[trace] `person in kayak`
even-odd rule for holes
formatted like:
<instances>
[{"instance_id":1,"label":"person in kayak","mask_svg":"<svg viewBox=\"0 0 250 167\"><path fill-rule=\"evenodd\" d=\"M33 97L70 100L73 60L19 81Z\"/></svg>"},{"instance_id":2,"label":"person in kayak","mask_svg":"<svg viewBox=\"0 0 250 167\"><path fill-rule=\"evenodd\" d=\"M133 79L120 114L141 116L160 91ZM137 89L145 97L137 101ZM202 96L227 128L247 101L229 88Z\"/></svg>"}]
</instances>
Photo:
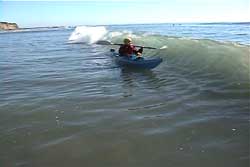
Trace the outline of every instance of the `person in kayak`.
<instances>
[{"instance_id":1,"label":"person in kayak","mask_svg":"<svg viewBox=\"0 0 250 167\"><path fill-rule=\"evenodd\" d=\"M138 51L136 48L132 43L132 39L130 38L126 38L123 40L124 44L120 46L119 50L119 54L122 56L126 56L131 57L134 55L138 56L136 57L139 58L140 58L142 54L143 50L143 47L141 47Z\"/></svg>"}]
</instances>

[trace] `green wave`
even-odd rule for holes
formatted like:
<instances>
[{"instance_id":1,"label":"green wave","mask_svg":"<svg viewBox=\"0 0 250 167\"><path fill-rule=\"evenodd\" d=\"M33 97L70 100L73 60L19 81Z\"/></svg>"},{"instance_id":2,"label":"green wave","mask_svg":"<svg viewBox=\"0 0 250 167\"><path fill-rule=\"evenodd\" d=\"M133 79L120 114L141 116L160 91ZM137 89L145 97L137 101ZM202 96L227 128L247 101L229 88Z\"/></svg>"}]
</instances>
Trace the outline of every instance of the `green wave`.
<instances>
[{"instance_id":1,"label":"green wave","mask_svg":"<svg viewBox=\"0 0 250 167\"><path fill-rule=\"evenodd\" d=\"M139 45L148 46L159 48L166 47L165 49L151 50L144 50L144 56L159 56L165 59L165 63L162 63L166 66L170 66L182 72L186 72L190 74L196 73L200 73L207 74L215 73L225 78L232 79L236 81L242 81L246 82L249 81L250 74L250 51L249 46L245 45L241 45L236 43L226 43L205 39L198 39L182 38L166 36L140 33L142 34L134 34L127 32L114 36L108 39L115 43L121 43L124 37L131 36L135 45Z\"/></svg>"}]
</instances>

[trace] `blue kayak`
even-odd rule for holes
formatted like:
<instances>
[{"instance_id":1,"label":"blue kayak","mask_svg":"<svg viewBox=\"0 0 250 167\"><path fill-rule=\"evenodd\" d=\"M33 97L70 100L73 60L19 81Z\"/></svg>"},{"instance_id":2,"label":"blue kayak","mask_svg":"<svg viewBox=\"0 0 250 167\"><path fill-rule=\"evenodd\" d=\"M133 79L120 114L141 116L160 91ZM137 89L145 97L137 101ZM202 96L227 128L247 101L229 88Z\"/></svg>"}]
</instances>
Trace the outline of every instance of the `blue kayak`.
<instances>
[{"instance_id":1,"label":"blue kayak","mask_svg":"<svg viewBox=\"0 0 250 167\"><path fill-rule=\"evenodd\" d=\"M134 68L145 69L152 69L156 67L163 61L162 58L156 58L146 59L142 57L141 58L137 58L134 56L130 57L124 56L120 56L115 50L111 49L111 54L112 52L113 57L115 57L115 60L118 65L124 67Z\"/></svg>"}]
</instances>

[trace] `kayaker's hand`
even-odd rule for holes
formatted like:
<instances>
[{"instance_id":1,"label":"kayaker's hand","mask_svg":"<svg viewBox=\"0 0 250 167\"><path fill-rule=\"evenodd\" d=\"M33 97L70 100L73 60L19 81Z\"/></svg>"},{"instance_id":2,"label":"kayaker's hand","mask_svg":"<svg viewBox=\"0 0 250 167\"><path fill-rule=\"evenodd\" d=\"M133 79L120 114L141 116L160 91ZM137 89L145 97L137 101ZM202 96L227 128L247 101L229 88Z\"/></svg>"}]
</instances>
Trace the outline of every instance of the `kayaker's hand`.
<instances>
[{"instance_id":1,"label":"kayaker's hand","mask_svg":"<svg viewBox=\"0 0 250 167\"><path fill-rule=\"evenodd\" d=\"M137 51L141 53L143 52L143 47L145 46L143 46Z\"/></svg>"}]
</instances>

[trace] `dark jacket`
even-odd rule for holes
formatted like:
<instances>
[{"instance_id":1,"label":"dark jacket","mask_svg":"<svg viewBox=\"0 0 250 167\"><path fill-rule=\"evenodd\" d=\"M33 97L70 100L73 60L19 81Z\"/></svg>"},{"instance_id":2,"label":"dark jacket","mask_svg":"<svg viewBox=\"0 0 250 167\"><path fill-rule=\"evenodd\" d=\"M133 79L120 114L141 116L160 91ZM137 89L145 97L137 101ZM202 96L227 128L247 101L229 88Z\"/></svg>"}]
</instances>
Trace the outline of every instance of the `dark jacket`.
<instances>
[{"instance_id":1,"label":"dark jacket","mask_svg":"<svg viewBox=\"0 0 250 167\"><path fill-rule=\"evenodd\" d=\"M138 51L132 44L123 44L125 45L121 45L121 47L119 49L119 54L122 56L131 56L133 54L137 54L138 52L142 53L143 49L141 47Z\"/></svg>"}]
</instances>

